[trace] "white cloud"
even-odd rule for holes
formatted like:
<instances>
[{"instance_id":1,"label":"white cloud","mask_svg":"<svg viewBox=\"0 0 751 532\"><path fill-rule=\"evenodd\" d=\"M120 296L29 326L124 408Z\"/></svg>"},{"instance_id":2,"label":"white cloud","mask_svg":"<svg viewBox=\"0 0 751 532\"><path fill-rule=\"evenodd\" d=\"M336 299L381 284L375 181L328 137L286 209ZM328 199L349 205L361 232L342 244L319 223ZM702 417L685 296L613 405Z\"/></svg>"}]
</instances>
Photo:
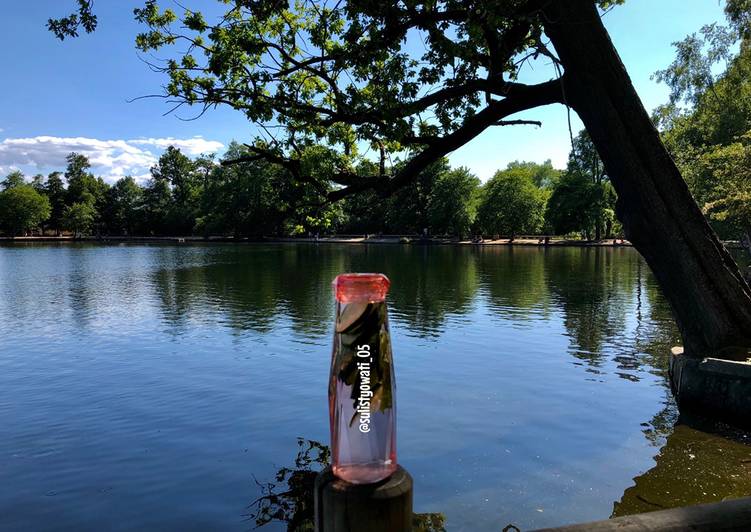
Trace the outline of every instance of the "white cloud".
<instances>
[{"instance_id":1,"label":"white cloud","mask_svg":"<svg viewBox=\"0 0 751 532\"><path fill-rule=\"evenodd\" d=\"M0 142L0 169L11 166L25 168L30 167L37 171L63 170L66 164L65 157L73 151L87 156L91 162L93 172L108 181L112 182L126 175L131 175L140 180L147 179L150 168L157 162L159 152L171 145L179 148L189 156L220 151L225 146L221 143L197 137L187 139L165 138L156 138L129 140L104 140L82 137L37 136L26 138L7 138ZM157 154L145 147L150 146L156 149Z\"/></svg>"},{"instance_id":2,"label":"white cloud","mask_svg":"<svg viewBox=\"0 0 751 532\"><path fill-rule=\"evenodd\" d=\"M151 145L163 150L170 146L178 148L185 153L192 156L203 154L215 153L221 150L224 146L221 142L215 141L207 140L199 136L188 139L177 139L172 137L160 138L136 139L129 141L130 144L143 145Z\"/></svg>"}]
</instances>

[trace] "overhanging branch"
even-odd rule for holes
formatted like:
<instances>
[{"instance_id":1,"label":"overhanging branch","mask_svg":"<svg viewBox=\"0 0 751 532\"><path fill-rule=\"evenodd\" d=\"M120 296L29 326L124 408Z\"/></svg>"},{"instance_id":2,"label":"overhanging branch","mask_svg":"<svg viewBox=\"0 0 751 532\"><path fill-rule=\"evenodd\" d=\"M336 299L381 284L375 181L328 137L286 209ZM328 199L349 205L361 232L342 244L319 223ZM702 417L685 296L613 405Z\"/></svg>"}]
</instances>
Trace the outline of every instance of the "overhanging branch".
<instances>
[{"instance_id":1,"label":"overhanging branch","mask_svg":"<svg viewBox=\"0 0 751 532\"><path fill-rule=\"evenodd\" d=\"M528 120L500 120L493 125L499 126L520 125L535 125L541 127L542 125L542 121Z\"/></svg>"},{"instance_id":2,"label":"overhanging branch","mask_svg":"<svg viewBox=\"0 0 751 532\"><path fill-rule=\"evenodd\" d=\"M398 172L391 179L381 179L355 183L344 188L330 192L327 196L328 201L336 201L354 193L369 189L374 189L383 195L388 195L408 183L429 165L473 139L489 127L495 125L504 118L518 112L545 105L563 102L563 98L560 79L556 79L536 85L515 85L509 92L505 99L493 102L480 112L465 120L464 124L454 132L438 139L414 157Z\"/></svg>"},{"instance_id":3,"label":"overhanging branch","mask_svg":"<svg viewBox=\"0 0 751 532\"><path fill-rule=\"evenodd\" d=\"M326 176L325 180L344 186L338 190L328 191L324 179L302 174L300 159L288 158L278 152L251 145L245 145L253 154L222 162L226 165L255 161L263 159L283 167L298 181L312 184L329 202L337 201L347 196L367 190L374 190L383 195L388 195L408 183L432 163L470 141L491 126L529 124L540 126L542 122L530 120L502 120L506 117L518 112L553 103L563 103L561 80L557 79L535 85L508 84L508 92L503 100L492 102L480 112L466 119L461 127L449 134L442 137L412 137L416 144L421 141L426 143L426 147L411 159L395 175L360 176L353 172L341 170L330 176Z\"/></svg>"}]
</instances>

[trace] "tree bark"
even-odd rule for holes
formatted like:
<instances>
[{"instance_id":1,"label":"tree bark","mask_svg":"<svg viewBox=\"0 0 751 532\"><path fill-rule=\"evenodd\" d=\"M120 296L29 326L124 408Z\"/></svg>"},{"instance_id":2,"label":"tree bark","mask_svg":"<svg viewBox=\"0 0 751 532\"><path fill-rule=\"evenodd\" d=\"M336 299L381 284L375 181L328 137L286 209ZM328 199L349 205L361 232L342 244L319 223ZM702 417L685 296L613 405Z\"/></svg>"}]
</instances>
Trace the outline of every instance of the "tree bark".
<instances>
[{"instance_id":1,"label":"tree bark","mask_svg":"<svg viewBox=\"0 0 751 532\"><path fill-rule=\"evenodd\" d=\"M565 71L562 81L567 103L578 113L598 150L618 196L616 211L626 235L650 266L672 308L674 316L683 338L685 354L696 357L713 356L729 359L745 359L751 347L751 291L735 262L706 221L641 102L601 20L593 0L568 0L564 2L548 2L543 11L545 31L555 47Z\"/></svg>"}]
</instances>

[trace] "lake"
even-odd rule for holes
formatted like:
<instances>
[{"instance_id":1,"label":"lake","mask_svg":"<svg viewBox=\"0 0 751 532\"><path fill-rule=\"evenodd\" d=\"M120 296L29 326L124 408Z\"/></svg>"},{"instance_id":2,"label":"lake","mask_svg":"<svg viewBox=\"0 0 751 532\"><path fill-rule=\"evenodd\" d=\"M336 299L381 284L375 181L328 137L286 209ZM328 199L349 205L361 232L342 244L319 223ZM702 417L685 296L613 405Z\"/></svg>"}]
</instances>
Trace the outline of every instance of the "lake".
<instances>
[{"instance_id":1,"label":"lake","mask_svg":"<svg viewBox=\"0 0 751 532\"><path fill-rule=\"evenodd\" d=\"M415 512L443 512L449 531L499 531L510 523L524 530L751 494L751 440L747 433L713 434L680 425L666 380L667 354L679 338L667 304L643 259L631 248L537 248L314 244L156 245L27 244L0 247L0 528L4 530L249 530L255 528L264 495L281 467L295 467L299 438L328 444L327 390L333 310L330 282L336 274L349 271L383 271L392 281L389 304L397 383L399 461L414 477ZM285 530L283 523L273 522L259 530Z\"/></svg>"}]
</instances>

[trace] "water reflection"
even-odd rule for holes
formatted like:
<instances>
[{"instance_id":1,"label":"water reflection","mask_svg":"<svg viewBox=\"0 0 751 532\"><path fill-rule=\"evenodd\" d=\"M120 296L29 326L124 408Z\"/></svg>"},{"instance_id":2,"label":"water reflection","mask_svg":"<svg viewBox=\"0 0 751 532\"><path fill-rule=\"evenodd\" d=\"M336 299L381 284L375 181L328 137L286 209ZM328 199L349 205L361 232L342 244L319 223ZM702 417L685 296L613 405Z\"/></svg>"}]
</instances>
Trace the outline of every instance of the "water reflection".
<instances>
[{"instance_id":1,"label":"water reflection","mask_svg":"<svg viewBox=\"0 0 751 532\"><path fill-rule=\"evenodd\" d=\"M638 260L620 260L617 268L613 267L614 253L603 253L601 249L588 249L581 253L563 257L556 254L549 258L553 266L550 270L550 288L557 305L563 312L565 326L572 340L572 355L588 363L592 368L602 366L603 344L607 339L619 336L619 332L625 329L626 315L634 296L633 270ZM587 282L576 282L577 272L586 272Z\"/></svg>"},{"instance_id":2,"label":"water reflection","mask_svg":"<svg viewBox=\"0 0 751 532\"><path fill-rule=\"evenodd\" d=\"M614 504L612 518L632 514L748 496L751 492L751 435L725 426L711 424L697 419L680 419L673 425L661 423L677 418L674 407L668 406L651 422L651 428L645 431L649 440L656 442L662 439L660 451L655 457L655 466L634 479L634 485L626 489L621 499Z\"/></svg>"},{"instance_id":3,"label":"water reflection","mask_svg":"<svg viewBox=\"0 0 751 532\"><path fill-rule=\"evenodd\" d=\"M171 264L152 273L152 284L161 304L164 320L176 327L186 326L192 319L218 317L225 325L242 330L267 331L280 317L289 318L295 331L301 334L328 335L332 310L330 284L335 275L344 271L373 271L386 272L392 280L394 288L388 297L399 319L406 323L411 333L420 336L439 335L445 327L447 316L465 314L475 300L479 284L476 256L470 249L423 247L415 249L402 246L386 249L381 246L355 246L346 255L328 245L267 246L260 254L243 247L215 252L211 263L176 267Z\"/></svg>"},{"instance_id":4,"label":"water reflection","mask_svg":"<svg viewBox=\"0 0 751 532\"><path fill-rule=\"evenodd\" d=\"M342 271L382 271L393 280L389 301L400 395L400 454L415 479L415 508L444 513L448 530L498 530L511 521L523 529L608 517L615 506L616 515L688 502L704 502L748 491L747 443L679 422L665 379L667 353L679 338L668 307L644 261L631 249L346 245L251 245L175 246L0 246L0 463L13 483L0 484L0 515L18 529L41 530L60 519L60 529L108 528L115 519L136 528L174 528L176 520L210 529L248 527L241 514L252 514L251 524L302 522L312 507L295 499L322 463L323 447L300 447L301 453L276 481L277 464L291 462L293 439L300 433L322 440L328 429L325 401L333 310L329 282ZM251 472L275 485L252 482ZM264 506L245 509L249 498Z\"/></svg>"},{"instance_id":5,"label":"water reflection","mask_svg":"<svg viewBox=\"0 0 751 532\"><path fill-rule=\"evenodd\" d=\"M547 266L548 254L545 249L491 246L480 248L476 254L489 307L497 313L499 319L509 319L521 322L532 321L548 315L551 306L549 278L549 272Z\"/></svg>"},{"instance_id":6,"label":"water reflection","mask_svg":"<svg viewBox=\"0 0 751 532\"><path fill-rule=\"evenodd\" d=\"M708 423L699 419L679 419L673 405L669 404L645 425L644 435L661 450L655 458L655 466L634 479L634 485L626 489L619 501L614 503L611 518L671 508L748 496L751 491L751 435L730 427ZM314 486L316 475L329 464L330 452L329 447L317 441L298 438L298 452L293 466L280 468L272 481L256 482L262 494L248 506L247 519L257 528L276 523L283 523L288 532L312 531L314 527ZM444 513L414 513L413 524L415 532L445 532L447 523ZM515 525L508 525L502 530L519 530Z\"/></svg>"},{"instance_id":7,"label":"water reflection","mask_svg":"<svg viewBox=\"0 0 751 532\"><path fill-rule=\"evenodd\" d=\"M298 452L292 467L283 467L278 470L273 481L257 482L263 494L250 504L247 517L257 528L274 523L284 523L288 532L306 532L314 530L314 485L317 474L330 463L330 448L316 441L298 438ZM445 532L445 516L440 513L414 513L413 518L413 532Z\"/></svg>"},{"instance_id":8,"label":"water reflection","mask_svg":"<svg viewBox=\"0 0 751 532\"><path fill-rule=\"evenodd\" d=\"M672 342L676 337L662 326L671 319L651 276L638 256L629 250L596 248L548 250L525 248L487 247L479 249L436 246L407 247L355 246L347 253L325 245L302 245L294 246L269 246L259 253L242 247L216 250L207 264L183 266L170 263L152 273L152 285L161 305L164 320L174 327L184 327L193 320L214 318L235 329L266 332L282 317L290 320L293 330L303 335L326 336L332 311L329 283L341 271L381 271L392 277L393 287L389 298L395 318L403 322L410 334L420 337L438 336L446 330L448 320L470 314L480 297L485 298L496 319L511 320L518 325L560 314L571 341L571 354L594 368L601 366L608 342L626 340L631 351L654 351L655 334L665 334L658 345ZM660 366L663 360L633 359L634 353L620 352L617 360L626 371L647 361ZM70 280L81 294L88 293L84 281ZM633 339L625 333L634 328Z\"/></svg>"},{"instance_id":9,"label":"water reflection","mask_svg":"<svg viewBox=\"0 0 751 532\"><path fill-rule=\"evenodd\" d=\"M283 467L278 470L273 481L256 482L261 490L261 495L249 505L248 519L258 528L276 522L284 523L288 532L295 532L314 529L314 486L316 475L329 464L330 452L328 447L316 441L298 438L298 452L292 467Z\"/></svg>"},{"instance_id":10,"label":"water reflection","mask_svg":"<svg viewBox=\"0 0 751 532\"><path fill-rule=\"evenodd\" d=\"M86 329L111 304L113 294L132 307L155 298L167 329L177 336L196 323L218 323L238 331L269 332L281 319L288 320L292 330L302 336L319 337L327 336L333 309L329 281L342 271L382 271L394 282L389 298L392 314L410 335L427 338L443 335L450 321L467 317L482 303L490 310L492 319L511 321L515 328L560 316L570 340L570 354L594 368L600 368L608 355L626 370L646 364L659 369L665 364L660 348L677 340L669 312L650 273L639 256L630 250L593 248L541 249L536 248L423 246L352 246L346 251L331 245L277 245L273 246L157 247L157 263L145 265L138 251L107 254L95 247L60 249L64 259L56 279L46 279L45 293L67 286L67 293L41 303L58 315L69 315L76 330ZM26 290L20 292L18 282L3 285L8 304L0 308L23 321L39 313L40 301ZM648 353L659 353L652 359L641 356ZM148 277L144 279L140 272L145 266ZM609 347L621 348L616 354Z\"/></svg>"},{"instance_id":11,"label":"water reflection","mask_svg":"<svg viewBox=\"0 0 751 532\"><path fill-rule=\"evenodd\" d=\"M626 489L619 501L614 503L611 518L671 508L748 496L751 491L751 436L744 432L698 419L679 419L673 404L668 404L648 423L644 423L644 433L649 441L660 448L653 467L634 479L634 485ZM298 438L298 452L291 467L280 467L272 481L255 481L262 493L248 507L247 519L257 528L276 523L283 523L288 532L312 531L314 522L314 484L317 473L329 464L330 452L327 446L317 441ZM415 532L443 532L447 530L446 516L439 512L414 514L413 524ZM503 530L519 530L515 525L507 525Z\"/></svg>"},{"instance_id":12,"label":"water reflection","mask_svg":"<svg viewBox=\"0 0 751 532\"><path fill-rule=\"evenodd\" d=\"M331 295L329 287L331 272L346 270L342 255L328 253L316 246L273 246L256 253L243 247L214 249L210 263L175 267L170 263L152 273L152 284L161 304L164 319L174 326L183 326L193 319L218 319L221 323L234 329L267 332L281 316L290 319L294 330L302 334L322 335L328 331L331 308Z\"/></svg>"}]
</instances>

